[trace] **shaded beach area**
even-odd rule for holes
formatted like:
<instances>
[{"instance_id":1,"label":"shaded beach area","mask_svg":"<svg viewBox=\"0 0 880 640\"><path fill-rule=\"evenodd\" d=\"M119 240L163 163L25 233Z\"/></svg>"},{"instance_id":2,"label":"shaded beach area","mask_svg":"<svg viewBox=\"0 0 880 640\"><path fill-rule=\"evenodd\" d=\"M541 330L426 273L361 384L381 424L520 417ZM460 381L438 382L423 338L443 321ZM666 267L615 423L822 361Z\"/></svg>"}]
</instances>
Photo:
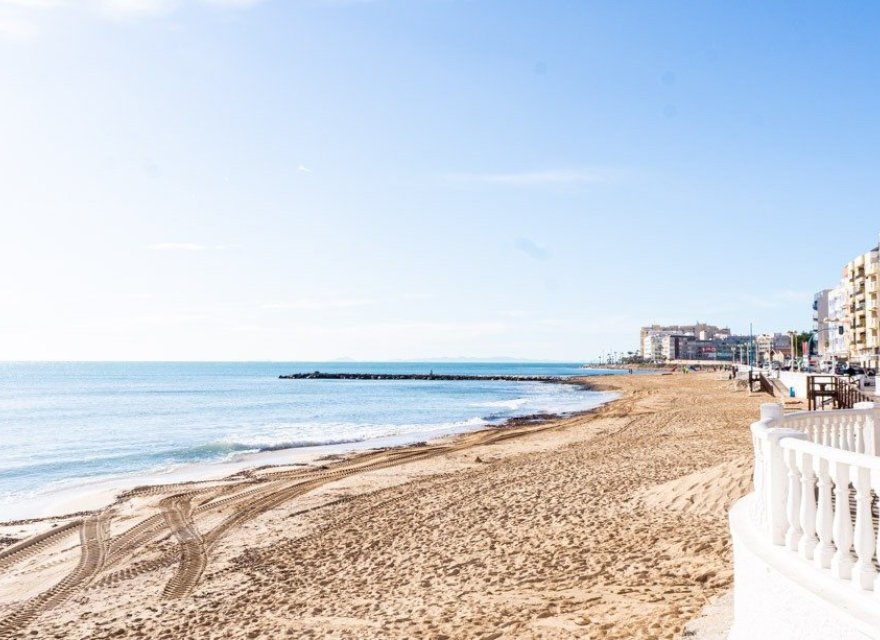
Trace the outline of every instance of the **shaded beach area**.
<instances>
[{"instance_id":1,"label":"shaded beach area","mask_svg":"<svg viewBox=\"0 0 880 640\"><path fill-rule=\"evenodd\" d=\"M128 492L107 509L52 521L3 526L0 531L6 545L0 553L0 637L97 638L676 638L705 605L728 590L732 576L725 509L748 490L751 468L749 426L765 396L750 396L719 373L665 374L585 379L592 388L619 393L621 398L592 412L546 421L529 419L427 443L322 460L313 464L254 468L221 480L142 488ZM42 538L15 541L22 533L44 532Z\"/></svg>"}]
</instances>

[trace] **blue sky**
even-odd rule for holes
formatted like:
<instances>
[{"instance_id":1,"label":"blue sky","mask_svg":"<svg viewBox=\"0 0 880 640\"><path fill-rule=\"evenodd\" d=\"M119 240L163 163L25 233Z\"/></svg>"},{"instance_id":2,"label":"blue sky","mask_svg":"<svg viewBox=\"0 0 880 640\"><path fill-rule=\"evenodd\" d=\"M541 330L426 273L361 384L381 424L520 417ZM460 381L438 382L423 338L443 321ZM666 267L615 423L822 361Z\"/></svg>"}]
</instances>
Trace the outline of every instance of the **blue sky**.
<instances>
[{"instance_id":1,"label":"blue sky","mask_svg":"<svg viewBox=\"0 0 880 640\"><path fill-rule=\"evenodd\" d=\"M844 263L878 243L880 88L875 80L880 56L880 8L870 3L542 2L343 0L0 0L0 359L360 359L505 356L576 361L635 347L640 324L702 320L756 332L809 327L811 293L834 284Z\"/></svg>"}]
</instances>

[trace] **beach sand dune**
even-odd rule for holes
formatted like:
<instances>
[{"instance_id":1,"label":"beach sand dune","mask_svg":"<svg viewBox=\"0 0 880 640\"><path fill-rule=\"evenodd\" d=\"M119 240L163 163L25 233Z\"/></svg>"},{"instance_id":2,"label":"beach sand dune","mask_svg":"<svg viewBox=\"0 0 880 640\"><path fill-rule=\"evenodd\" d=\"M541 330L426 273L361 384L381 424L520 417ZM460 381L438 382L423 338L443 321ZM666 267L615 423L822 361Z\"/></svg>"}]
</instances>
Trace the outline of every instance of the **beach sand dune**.
<instances>
[{"instance_id":1,"label":"beach sand dune","mask_svg":"<svg viewBox=\"0 0 880 640\"><path fill-rule=\"evenodd\" d=\"M478 432L421 446L374 452L312 466L256 469L229 480L133 490L101 513L64 519L35 545L24 541L0 551L0 637L72 638L675 638L708 601L729 589L732 574L725 509L749 488L749 426L766 396L749 397L715 374L612 376L600 384L621 394L620 400L586 415ZM22 525L3 526L0 535L15 535Z\"/></svg>"}]
</instances>

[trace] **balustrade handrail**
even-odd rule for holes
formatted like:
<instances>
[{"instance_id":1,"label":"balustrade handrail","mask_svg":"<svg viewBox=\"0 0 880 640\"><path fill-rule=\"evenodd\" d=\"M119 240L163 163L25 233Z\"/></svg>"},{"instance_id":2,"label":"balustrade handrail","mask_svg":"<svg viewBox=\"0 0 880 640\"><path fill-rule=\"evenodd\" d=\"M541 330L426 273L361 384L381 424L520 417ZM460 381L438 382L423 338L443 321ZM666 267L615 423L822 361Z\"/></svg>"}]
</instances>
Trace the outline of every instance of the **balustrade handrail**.
<instances>
[{"instance_id":1,"label":"balustrade handrail","mask_svg":"<svg viewBox=\"0 0 880 640\"><path fill-rule=\"evenodd\" d=\"M809 411L799 411L786 414L780 420L783 424L790 421L805 418L809 418L813 420L819 421L839 416L862 415L870 412L875 408L848 408L831 410L823 412Z\"/></svg>"},{"instance_id":2,"label":"balustrade handrail","mask_svg":"<svg viewBox=\"0 0 880 640\"><path fill-rule=\"evenodd\" d=\"M856 466L880 472L880 457L864 453L857 453L818 443L807 440L785 437L780 439L779 444L782 448L807 453L831 462Z\"/></svg>"},{"instance_id":3,"label":"balustrade handrail","mask_svg":"<svg viewBox=\"0 0 880 640\"><path fill-rule=\"evenodd\" d=\"M804 418L809 418L820 424L823 419L828 419L837 416L862 415L872 411L874 409L851 408L847 409L838 409L831 411L820 412L812 411L799 411L786 414L779 419L773 421L781 424L775 426L787 426L787 423Z\"/></svg>"},{"instance_id":4,"label":"balustrade handrail","mask_svg":"<svg viewBox=\"0 0 880 640\"><path fill-rule=\"evenodd\" d=\"M763 418L767 428L781 428L802 432L810 441L853 452L875 454L880 455L880 433L875 432L872 426L876 421L880 425L880 412L871 403L870 407L820 412L799 412L785 415L779 408Z\"/></svg>"}]
</instances>

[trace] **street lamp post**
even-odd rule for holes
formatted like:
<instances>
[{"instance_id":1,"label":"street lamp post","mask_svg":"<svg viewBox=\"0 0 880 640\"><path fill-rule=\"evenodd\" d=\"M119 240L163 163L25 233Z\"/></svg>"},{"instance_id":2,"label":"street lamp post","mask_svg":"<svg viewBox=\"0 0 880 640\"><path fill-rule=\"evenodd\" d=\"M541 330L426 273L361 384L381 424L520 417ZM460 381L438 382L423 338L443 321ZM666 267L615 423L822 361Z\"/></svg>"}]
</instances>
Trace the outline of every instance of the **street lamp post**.
<instances>
[{"instance_id":1,"label":"street lamp post","mask_svg":"<svg viewBox=\"0 0 880 640\"><path fill-rule=\"evenodd\" d=\"M839 319L827 317L822 320L822 324L829 325L824 328L820 329L814 333L818 344L818 334L824 332L838 331L839 334L844 323ZM831 340L826 340L826 346L828 361L831 367L831 372L834 373L836 364L834 352L831 348Z\"/></svg>"},{"instance_id":2,"label":"street lamp post","mask_svg":"<svg viewBox=\"0 0 880 640\"><path fill-rule=\"evenodd\" d=\"M794 371L795 369L795 337L797 334L797 332L791 330L787 332L790 338L791 344L791 370Z\"/></svg>"},{"instance_id":3,"label":"street lamp post","mask_svg":"<svg viewBox=\"0 0 880 640\"><path fill-rule=\"evenodd\" d=\"M752 356L753 336L753 332L752 323L750 323L750 328L748 348L747 354L749 370L752 370L753 361Z\"/></svg>"}]
</instances>

